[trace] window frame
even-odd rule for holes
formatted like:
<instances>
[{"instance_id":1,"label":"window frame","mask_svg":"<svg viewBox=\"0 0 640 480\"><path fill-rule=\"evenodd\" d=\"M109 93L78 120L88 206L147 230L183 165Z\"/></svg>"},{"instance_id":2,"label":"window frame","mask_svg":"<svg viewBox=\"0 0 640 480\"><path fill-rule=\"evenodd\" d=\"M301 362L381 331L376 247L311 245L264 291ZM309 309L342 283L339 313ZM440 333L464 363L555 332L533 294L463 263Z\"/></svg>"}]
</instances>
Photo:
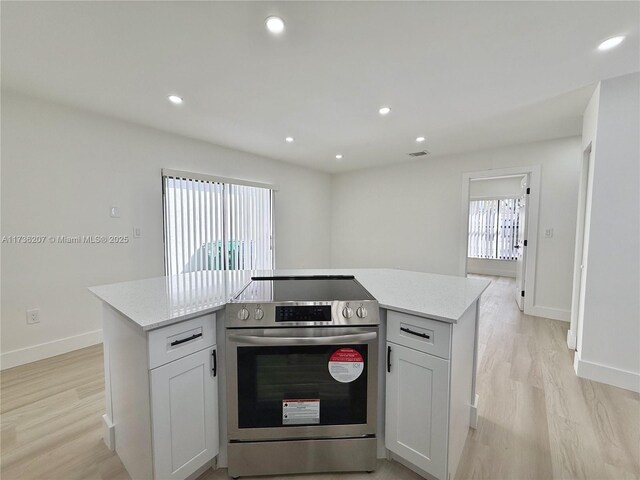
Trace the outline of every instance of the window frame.
<instances>
[{"instance_id":1,"label":"window frame","mask_svg":"<svg viewBox=\"0 0 640 480\"><path fill-rule=\"evenodd\" d=\"M515 200L517 201L522 198L522 195L518 196L508 195L491 195L489 196L479 196L469 197L467 211L467 230L466 234L467 240L467 250L466 255L467 259L480 260L500 261L513 262L517 261L517 255L512 258L498 258L497 251L499 247L498 237L500 232L499 222L500 214L500 201L505 200ZM469 230L470 224L471 203L476 201L497 201L496 220L497 223L496 228L496 257L485 257L469 256L469 250L471 243L469 238L470 232ZM518 225L519 229L523 226Z\"/></svg>"},{"instance_id":2,"label":"window frame","mask_svg":"<svg viewBox=\"0 0 640 480\"><path fill-rule=\"evenodd\" d=\"M272 184L228 177L217 176L208 174L163 168L160 175L162 194L163 243L164 272L166 276L170 275L167 248L167 218L165 208L166 202L165 179L167 177L176 179L217 183L222 184L222 198L225 199L226 191L229 185L234 185L261 188L270 190L269 200L270 216L270 230L271 270L276 268L275 216L275 195L279 188L278 184ZM222 237L223 245L227 245L229 234L226 228L226 213L227 207L224 203L221 207L222 219ZM224 268L219 270L207 269L199 271L236 271L229 269L229 262L228 255L224 255Z\"/></svg>"}]
</instances>

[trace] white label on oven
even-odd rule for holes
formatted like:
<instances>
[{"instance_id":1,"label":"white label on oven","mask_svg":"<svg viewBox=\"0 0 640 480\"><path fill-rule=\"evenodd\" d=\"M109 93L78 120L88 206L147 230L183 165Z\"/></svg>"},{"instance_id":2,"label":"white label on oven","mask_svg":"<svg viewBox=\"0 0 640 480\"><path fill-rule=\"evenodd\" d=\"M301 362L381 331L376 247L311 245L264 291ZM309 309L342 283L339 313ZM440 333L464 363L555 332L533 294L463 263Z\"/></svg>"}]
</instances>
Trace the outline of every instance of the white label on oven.
<instances>
[{"instance_id":1,"label":"white label on oven","mask_svg":"<svg viewBox=\"0 0 640 480\"><path fill-rule=\"evenodd\" d=\"M364 368L364 360L362 356L357 350L350 348L341 348L332 354L329 360L328 366L329 372L334 379L342 383L349 383L355 381L361 375Z\"/></svg>"},{"instance_id":2,"label":"white label on oven","mask_svg":"<svg viewBox=\"0 0 640 480\"><path fill-rule=\"evenodd\" d=\"M282 401L282 421L283 425L320 424L320 399L286 399Z\"/></svg>"}]
</instances>

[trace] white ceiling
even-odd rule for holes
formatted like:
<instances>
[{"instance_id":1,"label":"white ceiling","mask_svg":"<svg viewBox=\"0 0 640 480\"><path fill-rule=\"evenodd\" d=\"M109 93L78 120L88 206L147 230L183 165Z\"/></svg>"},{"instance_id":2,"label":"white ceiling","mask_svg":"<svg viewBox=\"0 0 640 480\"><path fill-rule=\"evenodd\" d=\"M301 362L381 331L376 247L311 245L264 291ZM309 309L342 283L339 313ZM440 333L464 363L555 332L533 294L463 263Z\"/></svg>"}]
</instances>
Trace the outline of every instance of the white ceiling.
<instances>
[{"instance_id":1,"label":"white ceiling","mask_svg":"<svg viewBox=\"0 0 640 480\"><path fill-rule=\"evenodd\" d=\"M2 87L39 96L214 143L331 172L410 160L406 153L427 148L432 156L578 134L581 130L581 114L597 80L640 70L639 2L271 2L2 2ZM273 13L284 17L287 31L280 38L269 35L264 28L264 19ZM617 34L630 35L621 46L606 53L595 50L600 41ZM174 106L165 99L170 92L184 96L184 105ZM391 114L382 118L376 111L384 104L392 108ZM423 134L428 140L420 146L414 139ZM292 145L284 141L286 135L296 138ZM343 161L334 160L335 153L345 154Z\"/></svg>"}]
</instances>

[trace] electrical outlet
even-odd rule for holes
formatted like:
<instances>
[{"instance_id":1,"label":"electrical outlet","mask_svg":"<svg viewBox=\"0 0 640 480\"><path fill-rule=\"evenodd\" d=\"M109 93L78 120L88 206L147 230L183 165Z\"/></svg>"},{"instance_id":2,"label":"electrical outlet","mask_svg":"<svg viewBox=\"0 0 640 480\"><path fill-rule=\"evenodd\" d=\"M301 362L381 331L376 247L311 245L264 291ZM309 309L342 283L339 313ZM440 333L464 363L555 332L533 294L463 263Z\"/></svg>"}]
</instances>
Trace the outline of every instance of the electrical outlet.
<instances>
[{"instance_id":1,"label":"electrical outlet","mask_svg":"<svg viewBox=\"0 0 640 480\"><path fill-rule=\"evenodd\" d=\"M553 228L547 228L549 229L545 229L545 237L548 238L552 238L553 236Z\"/></svg>"},{"instance_id":2,"label":"electrical outlet","mask_svg":"<svg viewBox=\"0 0 640 480\"><path fill-rule=\"evenodd\" d=\"M31 310L27 310L26 315L27 313L27 324L33 324L40 323L40 320L39 309L29 309Z\"/></svg>"},{"instance_id":3,"label":"electrical outlet","mask_svg":"<svg viewBox=\"0 0 640 480\"><path fill-rule=\"evenodd\" d=\"M140 238L142 235L141 228L139 227L135 227L134 226L133 233L134 238Z\"/></svg>"}]
</instances>

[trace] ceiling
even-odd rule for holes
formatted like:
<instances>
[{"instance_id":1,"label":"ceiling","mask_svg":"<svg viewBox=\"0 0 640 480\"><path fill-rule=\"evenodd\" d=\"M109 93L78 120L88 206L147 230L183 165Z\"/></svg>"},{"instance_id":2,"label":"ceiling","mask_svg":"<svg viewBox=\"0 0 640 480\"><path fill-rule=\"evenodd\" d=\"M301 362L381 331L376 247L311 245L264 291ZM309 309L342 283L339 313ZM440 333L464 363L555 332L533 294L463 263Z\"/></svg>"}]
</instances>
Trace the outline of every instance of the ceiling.
<instances>
[{"instance_id":1,"label":"ceiling","mask_svg":"<svg viewBox=\"0 0 640 480\"><path fill-rule=\"evenodd\" d=\"M3 88L45 98L187 136L329 172L336 172L412 160L406 153L426 148L432 155L419 161L428 161L435 156L578 134L581 130L581 116L596 81L640 70L640 2L138 2L2 2L1 51ZM285 18L286 30L282 36L271 36L264 28L264 18L274 14ZM620 46L606 53L596 50L600 41L620 33L629 36ZM166 100L172 92L185 98L179 107ZM382 118L377 108L389 105L392 113ZM426 136L426 143L416 144L416 136ZM283 140L289 135L296 140L290 144Z\"/></svg>"}]
</instances>

